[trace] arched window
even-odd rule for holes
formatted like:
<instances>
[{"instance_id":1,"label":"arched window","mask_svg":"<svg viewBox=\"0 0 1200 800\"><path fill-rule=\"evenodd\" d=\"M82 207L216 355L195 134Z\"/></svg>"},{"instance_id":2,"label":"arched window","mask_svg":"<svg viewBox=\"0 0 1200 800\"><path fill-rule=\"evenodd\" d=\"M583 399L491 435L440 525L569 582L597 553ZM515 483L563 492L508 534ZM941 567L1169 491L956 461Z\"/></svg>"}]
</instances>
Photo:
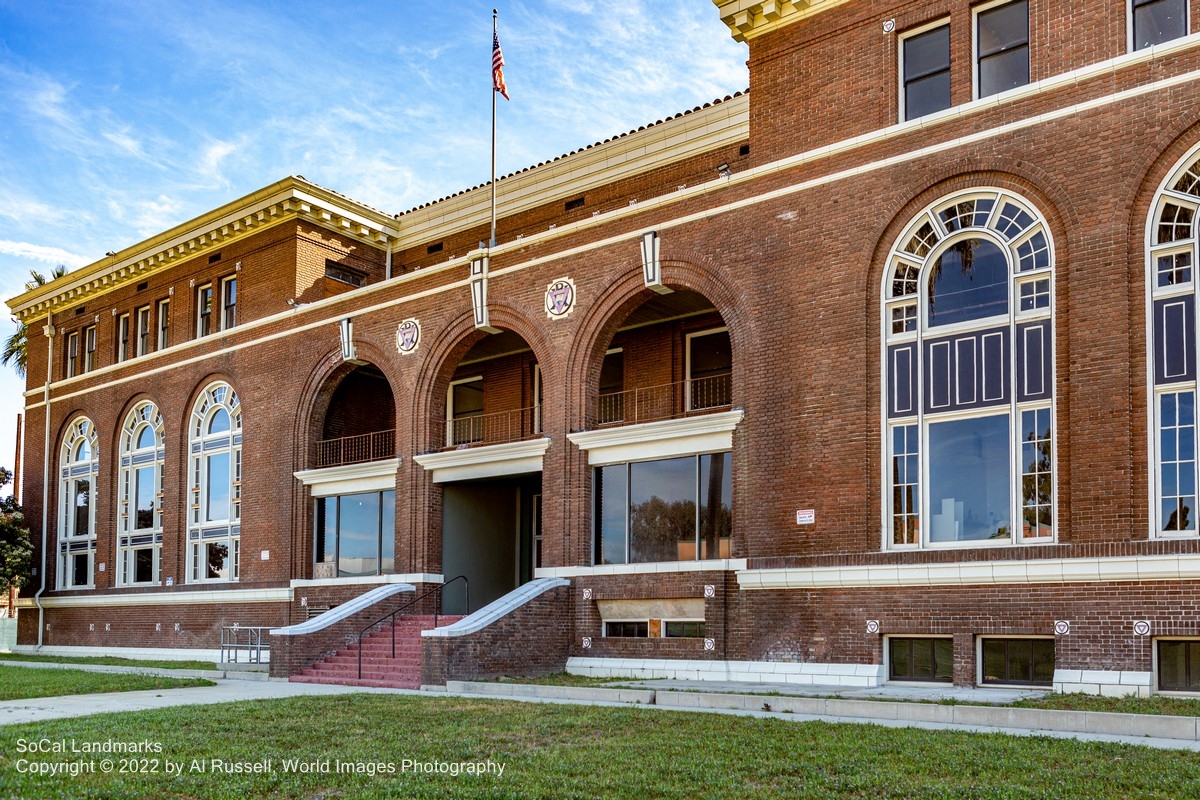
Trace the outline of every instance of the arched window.
<instances>
[{"instance_id":1,"label":"arched window","mask_svg":"<svg viewBox=\"0 0 1200 800\"><path fill-rule=\"evenodd\" d=\"M59 519L58 524L59 550L58 589L94 588L96 544L96 498L99 458L95 425L85 417L79 417L71 422L64 437L60 453Z\"/></svg>"},{"instance_id":2,"label":"arched window","mask_svg":"<svg viewBox=\"0 0 1200 800\"><path fill-rule=\"evenodd\" d=\"M1197 447L1196 400L1197 384L1195 349L1198 343L1195 319L1197 285L1195 267L1197 260L1197 211L1200 207L1200 145L1195 147L1178 163L1158 189L1147 224L1147 311L1151 430L1149 438L1152 491L1151 525L1153 535L1162 537L1195 536L1197 531Z\"/></svg>"},{"instance_id":3,"label":"arched window","mask_svg":"<svg viewBox=\"0 0 1200 800\"><path fill-rule=\"evenodd\" d=\"M239 580L240 504L242 436L242 420L238 396L227 383L217 382L206 387L194 407L189 426L189 478L191 498L188 531L188 573L190 582Z\"/></svg>"},{"instance_id":4,"label":"arched window","mask_svg":"<svg viewBox=\"0 0 1200 800\"><path fill-rule=\"evenodd\" d=\"M1030 203L1004 190L984 188L948 196L922 211L906 227L889 254L883 293L885 499L885 548L1004 545L1052 541L1054 536L1053 335L1053 251L1045 221Z\"/></svg>"},{"instance_id":5,"label":"arched window","mask_svg":"<svg viewBox=\"0 0 1200 800\"><path fill-rule=\"evenodd\" d=\"M161 413L153 402L141 401L126 416L120 439L117 577L117 585L154 585L160 583L161 557L163 535L161 505L165 454Z\"/></svg>"}]
</instances>

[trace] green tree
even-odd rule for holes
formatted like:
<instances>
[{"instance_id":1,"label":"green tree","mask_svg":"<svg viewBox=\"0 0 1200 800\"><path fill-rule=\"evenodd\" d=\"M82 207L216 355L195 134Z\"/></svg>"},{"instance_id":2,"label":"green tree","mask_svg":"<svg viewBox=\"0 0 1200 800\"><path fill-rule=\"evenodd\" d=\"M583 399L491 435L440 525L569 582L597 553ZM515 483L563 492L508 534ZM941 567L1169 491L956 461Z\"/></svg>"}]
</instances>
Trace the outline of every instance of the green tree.
<instances>
[{"instance_id":1,"label":"green tree","mask_svg":"<svg viewBox=\"0 0 1200 800\"><path fill-rule=\"evenodd\" d=\"M30 538L30 531L25 527L22 511L11 495L0 500L0 592L10 600L14 589L18 589L27 584L30 578L33 548ZM13 476L10 470L0 467L0 488L11 482Z\"/></svg>"},{"instance_id":2,"label":"green tree","mask_svg":"<svg viewBox=\"0 0 1200 800\"><path fill-rule=\"evenodd\" d=\"M28 327L25 323L19 323L17 330L6 340L0 353L0 363L7 366L11 365L20 376L24 377L26 373L27 361ZM60 264L55 267L49 277L43 275L36 270L30 269L31 280L26 283L26 289L31 290L63 276L67 275L67 268Z\"/></svg>"}]
</instances>

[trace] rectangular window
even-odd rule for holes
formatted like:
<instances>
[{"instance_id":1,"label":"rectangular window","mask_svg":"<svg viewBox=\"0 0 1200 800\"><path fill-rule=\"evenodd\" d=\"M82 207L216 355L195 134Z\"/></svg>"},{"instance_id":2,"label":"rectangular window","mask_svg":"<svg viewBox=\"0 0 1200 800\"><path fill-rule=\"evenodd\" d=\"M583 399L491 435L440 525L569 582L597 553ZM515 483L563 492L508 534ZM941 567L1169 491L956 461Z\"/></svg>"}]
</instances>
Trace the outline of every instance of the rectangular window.
<instances>
[{"instance_id":1,"label":"rectangular window","mask_svg":"<svg viewBox=\"0 0 1200 800\"><path fill-rule=\"evenodd\" d=\"M919 439L919 429L917 425L903 425L892 428L892 437L893 545L914 545L919 543L919 498L920 494Z\"/></svg>"},{"instance_id":2,"label":"rectangular window","mask_svg":"<svg viewBox=\"0 0 1200 800\"><path fill-rule=\"evenodd\" d=\"M1016 0L987 8L976 15L977 55L976 70L977 80L977 97L986 97L1030 83L1028 17L1028 0Z\"/></svg>"},{"instance_id":3,"label":"rectangular window","mask_svg":"<svg viewBox=\"0 0 1200 800\"><path fill-rule=\"evenodd\" d=\"M156 582L155 569L156 548L149 548L139 548L132 551L132 569L133 583L145 583Z\"/></svg>"},{"instance_id":4,"label":"rectangular window","mask_svg":"<svg viewBox=\"0 0 1200 800\"><path fill-rule=\"evenodd\" d=\"M133 530L143 530L155 528L155 517L157 510L157 470L155 466L146 466L134 469L133 482L133 505L134 511Z\"/></svg>"},{"instance_id":5,"label":"rectangular window","mask_svg":"<svg viewBox=\"0 0 1200 800\"><path fill-rule=\"evenodd\" d=\"M206 457L206 466L205 521L221 521L230 519L230 456L228 452L211 454Z\"/></svg>"},{"instance_id":6,"label":"rectangular window","mask_svg":"<svg viewBox=\"0 0 1200 800\"><path fill-rule=\"evenodd\" d=\"M648 621L616 621L605 623L605 637L630 638L648 638L649 632Z\"/></svg>"},{"instance_id":7,"label":"rectangular window","mask_svg":"<svg viewBox=\"0 0 1200 800\"><path fill-rule=\"evenodd\" d=\"M81 587L91 585L91 572L90 567L91 557L89 553L77 553L71 555L71 574L70 587Z\"/></svg>"},{"instance_id":8,"label":"rectangular window","mask_svg":"<svg viewBox=\"0 0 1200 800\"><path fill-rule=\"evenodd\" d=\"M145 306L136 310L137 350L137 356L144 356L150 352L151 323L150 318L151 310L149 306Z\"/></svg>"},{"instance_id":9,"label":"rectangular window","mask_svg":"<svg viewBox=\"0 0 1200 800\"><path fill-rule=\"evenodd\" d=\"M197 337L208 336L212 331L213 289L210 283L197 289L197 320L196 333Z\"/></svg>"},{"instance_id":10,"label":"rectangular window","mask_svg":"<svg viewBox=\"0 0 1200 800\"><path fill-rule=\"evenodd\" d=\"M1049 686L1053 685L1055 646L1055 641L1051 638L1010 639L1006 638L982 639L982 663L981 684L1011 684Z\"/></svg>"},{"instance_id":11,"label":"rectangular window","mask_svg":"<svg viewBox=\"0 0 1200 800\"><path fill-rule=\"evenodd\" d=\"M685 409L689 411L727 406L731 404L731 394L732 358L730 337L726 328L687 335L686 342L687 376Z\"/></svg>"},{"instance_id":12,"label":"rectangular window","mask_svg":"<svg viewBox=\"0 0 1200 800\"><path fill-rule=\"evenodd\" d=\"M117 335L116 359L117 363L122 363L130 358L130 314L123 314L118 317Z\"/></svg>"},{"instance_id":13,"label":"rectangular window","mask_svg":"<svg viewBox=\"0 0 1200 800\"><path fill-rule=\"evenodd\" d=\"M595 471L596 562L601 564L638 563L725 558L730 554L732 503L731 453L723 452L598 467Z\"/></svg>"},{"instance_id":14,"label":"rectangular window","mask_svg":"<svg viewBox=\"0 0 1200 800\"><path fill-rule=\"evenodd\" d=\"M395 491L383 491L321 498L316 501L316 523L314 557L314 577L352 577L394 573L395 565Z\"/></svg>"},{"instance_id":15,"label":"rectangular window","mask_svg":"<svg viewBox=\"0 0 1200 800\"><path fill-rule=\"evenodd\" d=\"M1159 398L1159 480L1161 503L1159 523L1163 532L1196 531L1196 452L1195 391L1188 390L1161 394Z\"/></svg>"},{"instance_id":16,"label":"rectangular window","mask_svg":"<svg viewBox=\"0 0 1200 800\"><path fill-rule=\"evenodd\" d=\"M701 621L666 621L664 624L664 636L668 638L703 638L705 634L705 623Z\"/></svg>"},{"instance_id":17,"label":"rectangular window","mask_svg":"<svg viewBox=\"0 0 1200 800\"><path fill-rule=\"evenodd\" d=\"M74 484L73 512L71 520L70 536L79 537L89 536L92 532L91 525L91 519L92 497L90 479L75 479Z\"/></svg>"},{"instance_id":18,"label":"rectangular window","mask_svg":"<svg viewBox=\"0 0 1200 800\"><path fill-rule=\"evenodd\" d=\"M1050 299L1050 283L1048 278L1024 281L1019 284L1020 304L1020 311L1025 312L1048 308Z\"/></svg>"},{"instance_id":19,"label":"rectangular window","mask_svg":"<svg viewBox=\"0 0 1200 800\"><path fill-rule=\"evenodd\" d=\"M1138 50L1185 36L1188 32L1187 9L1187 0L1132 0L1131 6L1132 26L1132 49Z\"/></svg>"},{"instance_id":20,"label":"rectangular window","mask_svg":"<svg viewBox=\"0 0 1200 800\"><path fill-rule=\"evenodd\" d=\"M97 341L96 326L92 325L84 328L84 363L83 368L84 372L91 372L95 367L95 354Z\"/></svg>"},{"instance_id":21,"label":"rectangular window","mask_svg":"<svg viewBox=\"0 0 1200 800\"><path fill-rule=\"evenodd\" d=\"M1200 691L1200 640L1158 640L1157 645L1158 667L1158 690L1163 691L1177 691L1196 692Z\"/></svg>"},{"instance_id":22,"label":"rectangular window","mask_svg":"<svg viewBox=\"0 0 1200 800\"><path fill-rule=\"evenodd\" d=\"M66 354L66 377L70 378L79 374L79 332L73 332L68 335Z\"/></svg>"},{"instance_id":23,"label":"rectangular window","mask_svg":"<svg viewBox=\"0 0 1200 800\"><path fill-rule=\"evenodd\" d=\"M169 299L163 299L158 302L157 309L157 349L160 350L166 349L169 345L169 319L170 303Z\"/></svg>"},{"instance_id":24,"label":"rectangular window","mask_svg":"<svg viewBox=\"0 0 1200 800\"><path fill-rule=\"evenodd\" d=\"M1190 283L1192 279L1192 257L1190 251L1186 251L1162 255L1157 258L1157 286L1161 288L1179 286Z\"/></svg>"},{"instance_id":25,"label":"rectangular window","mask_svg":"<svg viewBox=\"0 0 1200 800\"><path fill-rule=\"evenodd\" d=\"M447 446L454 446L482 442L484 438L483 422L484 404L484 385L482 376L457 381L453 381L449 389L448 400L447 431Z\"/></svg>"},{"instance_id":26,"label":"rectangular window","mask_svg":"<svg viewBox=\"0 0 1200 800\"><path fill-rule=\"evenodd\" d=\"M1009 419L1007 415L994 416L938 422L928 424L929 504L929 540L934 543L959 542L1009 538L1011 534L1010 507L1010 446Z\"/></svg>"},{"instance_id":27,"label":"rectangular window","mask_svg":"<svg viewBox=\"0 0 1200 800\"><path fill-rule=\"evenodd\" d=\"M1021 411L1022 431L1021 447L1022 463L1022 486L1023 538L1044 538L1053 536L1051 410L1047 408Z\"/></svg>"},{"instance_id":28,"label":"rectangular window","mask_svg":"<svg viewBox=\"0 0 1200 800\"><path fill-rule=\"evenodd\" d=\"M227 330L235 326L237 321L236 305L237 301L237 277L229 277L222 280L221 285L221 330Z\"/></svg>"},{"instance_id":29,"label":"rectangular window","mask_svg":"<svg viewBox=\"0 0 1200 800\"><path fill-rule=\"evenodd\" d=\"M901 42L903 120L910 120L948 108L951 104L950 79L950 25L946 23L907 37Z\"/></svg>"},{"instance_id":30,"label":"rectangular window","mask_svg":"<svg viewBox=\"0 0 1200 800\"><path fill-rule=\"evenodd\" d=\"M953 675L953 640L949 638L926 638L888 637L889 668L889 680L904 681L920 681L951 682Z\"/></svg>"}]
</instances>

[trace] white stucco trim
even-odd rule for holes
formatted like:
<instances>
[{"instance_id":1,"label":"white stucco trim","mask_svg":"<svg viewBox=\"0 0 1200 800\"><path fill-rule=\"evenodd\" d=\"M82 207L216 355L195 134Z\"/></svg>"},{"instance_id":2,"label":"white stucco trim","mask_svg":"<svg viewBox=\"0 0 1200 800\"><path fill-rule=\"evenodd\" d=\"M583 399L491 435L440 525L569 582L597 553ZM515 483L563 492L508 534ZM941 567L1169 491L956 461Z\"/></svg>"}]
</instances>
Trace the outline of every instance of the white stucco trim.
<instances>
[{"instance_id":1,"label":"white stucco trim","mask_svg":"<svg viewBox=\"0 0 1200 800\"><path fill-rule=\"evenodd\" d=\"M745 571L747 564L747 559L713 559L711 560L643 563L639 564L617 564L590 566L575 566L540 568L535 569L535 578L574 578L600 576L722 571Z\"/></svg>"},{"instance_id":2,"label":"white stucco trim","mask_svg":"<svg viewBox=\"0 0 1200 800\"><path fill-rule=\"evenodd\" d=\"M113 595L97 595L89 594L65 597L41 597L40 604L47 608L155 606L267 603L290 603L293 597L291 588L271 588L267 589L254 589L136 593ZM34 608L32 598L20 598L17 602L17 608Z\"/></svg>"},{"instance_id":3,"label":"white stucco trim","mask_svg":"<svg viewBox=\"0 0 1200 800\"><path fill-rule=\"evenodd\" d=\"M482 446L413 456L413 460L431 474L434 483L496 477L542 471L543 457L552 440L546 436L537 439L501 444Z\"/></svg>"},{"instance_id":4,"label":"white stucco trim","mask_svg":"<svg viewBox=\"0 0 1200 800\"><path fill-rule=\"evenodd\" d=\"M971 585L1169 581L1200 581L1200 553L1159 556L1059 559L1054 558L1005 561L959 562L926 564L854 565L837 567L750 569L738 572L738 585L743 590L808 589L852 587L945 586Z\"/></svg>"},{"instance_id":5,"label":"white stucco trim","mask_svg":"<svg viewBox=\"0 0 1200 800\"><path fill-rule=\"evenodd\" d=\"M377 491L395 490L396 476L400 463L399 457L391 459L295 472L293 476L309 487L312 497L321 497Z\"/></svg>"},{"instance_id":6,"label":"white stucco trim","mask_svg":"<svg viewBox=\"0 0 1200 800\"><path fill-rule=\"evenodd\" d=\"M1154 672L1144 671L1091 670L1056 669L1053 678L1053 690L1058 693L1079 693L1108 696L1130 696L1149 697L1154 691Z\"/></svg>"},{"instance_id":7,"label":"white stucco trim","mask_svg":"<svg viewBox=\"0 0 1200 800\"><path fill-rule=\"evenodd\" d=\"M728 681L854 687L876 687L885 682L884 666L880 664L848 664L713 660L569 657L565 671L571 674L599 677L688 680L699 681Z\"/></svg>"},{"instance_id":8,"label":"white stucco trim","mask_svg":"<svg viewBox=\"0 0 1200 800\"><path fill-rule=\"evenodd\" d=\"M742 408L729 411L683 418L572 433L566 437L588 454L589 465L596 466L727 450L732 449L732 432L745 416Z\"/></svg>"},{"instance_id":9,"label":"white stucco trim","mask_svg":"<svg viewBox=\"0 0 1200 800\"><path fill-rule=\"evenodd\" d=\"M12 651L17 654L72 657L92 657L113 656L132 659L148 659L178 661L192 660L213 662L223 669L220 649L203 649L103 646L51 646L17 645Z\"/></svg>"},{"instance_id":10,"label":"white stucco trim","mask_svg":"<svg viewBox=\"0 0 1200 800\"><path fill-rule=\"evenodd\" d=\"M437 584L443 583L443 576L439 574L418 573L392 574L385 575L311 579L293 579L290 584L292 589L305 588L330 587L360 585L381 585L403 583L420 584L424 583Z\"/></svg>"}]
</instances>

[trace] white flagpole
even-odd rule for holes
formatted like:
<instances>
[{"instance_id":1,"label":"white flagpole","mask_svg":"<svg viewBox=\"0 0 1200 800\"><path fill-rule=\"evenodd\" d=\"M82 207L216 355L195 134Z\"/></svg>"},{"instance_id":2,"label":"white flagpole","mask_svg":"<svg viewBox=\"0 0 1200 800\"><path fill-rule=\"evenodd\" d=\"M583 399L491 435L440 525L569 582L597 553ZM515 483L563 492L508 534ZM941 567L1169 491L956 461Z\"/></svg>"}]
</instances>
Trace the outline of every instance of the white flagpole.
<instances>
[{"instance_id":1,"label":"white flagpole","mask_svg":"<svg viewBox=\"0 0 1200 800\"><path fill-rule=\"evenodd\" d=\"M496 243L496 121L497 105L494 72L493 67L492 76L492 118L491 141L491 222L489 247L494 247ZM497 22L498 10L493 8L493 43L498 35Z\"/></svg>"}]
</instances>

